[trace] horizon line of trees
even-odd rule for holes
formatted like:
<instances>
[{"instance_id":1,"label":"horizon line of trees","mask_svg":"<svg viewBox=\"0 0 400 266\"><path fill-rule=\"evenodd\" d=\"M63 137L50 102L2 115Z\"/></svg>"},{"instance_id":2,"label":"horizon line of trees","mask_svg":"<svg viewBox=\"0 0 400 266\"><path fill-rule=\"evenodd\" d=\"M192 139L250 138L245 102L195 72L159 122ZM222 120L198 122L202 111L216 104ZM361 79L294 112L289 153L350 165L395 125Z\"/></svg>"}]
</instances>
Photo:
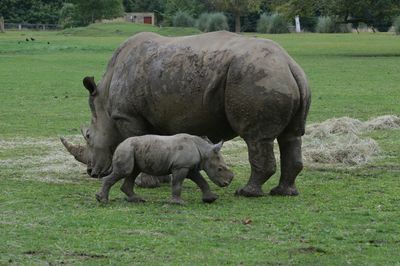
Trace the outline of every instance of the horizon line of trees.
<instances>
[{"instance_id":1,"label":"horizon line of trees","mask_svg":"<svg viewBox=\"0 0 400 266\"><path fill-rule=\"evenodd\" d=\"M266 13L279 13L288 21L293 21L294 17L298 15L303 27L310 30L315 27L318 17L328 16L335 17L337 23L357 25L363 23L380 31L386 31L392 24L394 19L400 15L400 0L354 0L350 1L344 0L0 0L0 17L4 17L5 22L19 23L24 22L31 23L60 24L65 27L78 26L84 26L99 20L123 16L123 12L137 12L150 11L156 14L158 24L165 26L172 26L173 19L177 12L184 12L197 19L204 13L210 13L223 12L226 16L230 30L241 31L255 31L260 15Z\"/></svg>"}]
</instances>

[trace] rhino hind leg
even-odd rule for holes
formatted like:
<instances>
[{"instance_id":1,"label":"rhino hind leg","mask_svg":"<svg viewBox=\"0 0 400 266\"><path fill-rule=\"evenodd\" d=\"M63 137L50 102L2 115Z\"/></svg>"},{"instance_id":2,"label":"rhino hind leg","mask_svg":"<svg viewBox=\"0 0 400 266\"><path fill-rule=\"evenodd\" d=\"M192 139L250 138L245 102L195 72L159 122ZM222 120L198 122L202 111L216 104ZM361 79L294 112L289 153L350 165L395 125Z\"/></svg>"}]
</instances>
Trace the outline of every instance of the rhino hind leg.
<instances>
[{"instance_id":1,"label":"rhino hind leg","mask_svg":"<svg viewBox=\"0 0 400 266\"><path fill-rule=\"evenodd\" d=\"M143 173L141 173L138 178L136 178L135 182L138 187L145 188L154 188L159 187L161 183L169 183L171 179L172 178L168 175L164 176L154 176Z\"/></svg>"},{"instance_id":2,"label":"rhino hind leg","mask_svg":"<svg viewBox=\"0 0 400 266\"><path fill-rule=\"evenodd\" d=\"M270 194L273 195L294 196L299 195L295 185L295 180L297 176L303 168L302 156L301 147L301 137L291 136L285 136L283 137L279 137L278 140L281 156L281 175L279 185L271 190Z\"/></svg>"},{"instance_id":3,"label":"rhino hind leg","mask_svg":"<svg viewBox=\"0 0 400 266\"><path fill-rule=\"evenodd\" d=\"M248 148L249 158L251 169L251 175L249 179L247 184L242 188L238 189L235 194L239 196L252 197L258 197L266 195L262 190L262 186L276 171L276 161L274 156L273 147L273 139L268 140L252 141L246 141Z\"/></svg>"},{"instance_id":4,"label":"rhino hind leg","mask_svg":"<svg viewBox=\"0 0 400 266\"><path fill-rule=\"evenodd\" d=\"M126 200L129 202L145 202L145 200L136 194L134 191L135 180L139 173L138 171L133 171L135 172L130 175L129 175L125 178L123 183L120 188L121 191L127 196Z\"/></svg>"}]
</instances>

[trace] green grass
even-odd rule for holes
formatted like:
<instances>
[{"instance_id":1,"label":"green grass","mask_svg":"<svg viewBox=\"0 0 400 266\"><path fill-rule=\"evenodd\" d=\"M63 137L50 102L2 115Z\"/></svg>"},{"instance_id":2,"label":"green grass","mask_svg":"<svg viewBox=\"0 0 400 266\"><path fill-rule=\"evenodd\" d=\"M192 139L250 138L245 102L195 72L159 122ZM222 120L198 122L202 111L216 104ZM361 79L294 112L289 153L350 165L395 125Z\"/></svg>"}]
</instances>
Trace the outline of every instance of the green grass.
<instances>
[{"instance_id":1,"label":"green grass","mask_svg":"<svg viewBox=\"0 0 400 266\"><path fill-rule=\"evenodd\" d=\"M31 265L64 264L83 265L116 264L158 264L261 265L270 264L341 265L345 264L366 265L392 265L400 263L399 192L399 168L400 130L375 131L367 134L377 140L383 151L381 159L364 167L332 169L305 168L297 181L301 196L288 198L268 196L254 199L233 197L235 189L244 184L249 174L247 163L232 165L236 177L232 185L224 189L212 186L221 199L209 206L201 203L199 190L187 180L182 195L187 202L187 206L173 206L166 204L171 189L166 185L154 190L137 189L139 193L148 201L144 204L130 204L124 201L117 185L112 189L109 205L98 204L93 197L101 182L85 177L83 166L74 163L71 157L62 157L63 148L55 138L60 135L77 135L79 125L88 121L90 117L87 101L87 92L80 83L85 75L93 75L99 80L114 49L131 34L144 30L151 30L167 35L195 34L192 29L163 29L125 24L107 24L55 32L10 31L0 35L0 229L0 264ZM313 94L310 122L317 122L333 117L347 116L364 119L384 114L400 114L400 78L399 74L400 38L387 34L297 34L281 35L260 35L276 40L299 62L308 75ZM264 185L265 192L271 189L278 181L277 175ZM25 37L35 37L36 42L26 42ZM46 170L47 163L57 167ZM227 157L232 156L232 151L226 150Z\"/></svg>"}]
</instances>

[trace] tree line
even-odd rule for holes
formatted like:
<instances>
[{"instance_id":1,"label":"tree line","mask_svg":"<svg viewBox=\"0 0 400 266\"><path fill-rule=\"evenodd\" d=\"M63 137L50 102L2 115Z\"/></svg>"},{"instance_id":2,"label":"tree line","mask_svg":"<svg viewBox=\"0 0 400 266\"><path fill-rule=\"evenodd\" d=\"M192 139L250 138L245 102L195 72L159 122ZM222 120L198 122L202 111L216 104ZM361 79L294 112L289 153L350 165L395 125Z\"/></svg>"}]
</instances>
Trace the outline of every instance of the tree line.
<instances>
[{"instance_id":1,"label":"tree line","mask_svg":"<svg viewBox=\"0 0 400 266\"><path fill-rule=\"evenodd\" d=\"M278 13L289 21L293 21L294 16L299 16L303 26L310 29L315 26L317 17L326 16L334 17L337 23L351 23L356 26L360 23L364 23L381 31L387 30L396 16L400 15L400 0L304 0L0 0L0 17L4 17L5 22L22 23L20 22L34 23L61 24L65 27L87 25L101 19L109 19L122 16L123 12L141 12L146 11L155 12L158 24L167 26L172 25L172 19L177 12L184 12L197 19L202 13L222 12L227 16L230 29L237 31L255 31L257 21L262 13Z\"/></svg>"}]
</instances>

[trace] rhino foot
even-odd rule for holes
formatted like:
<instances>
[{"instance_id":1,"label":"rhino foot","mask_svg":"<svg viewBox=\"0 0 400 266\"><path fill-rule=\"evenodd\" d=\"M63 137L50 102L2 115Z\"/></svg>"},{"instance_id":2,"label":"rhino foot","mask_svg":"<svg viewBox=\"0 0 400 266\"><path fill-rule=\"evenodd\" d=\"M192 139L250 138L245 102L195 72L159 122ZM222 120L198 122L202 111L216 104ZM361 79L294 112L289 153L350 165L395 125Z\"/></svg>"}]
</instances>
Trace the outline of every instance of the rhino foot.
<instances>
[{"instance_id":1,"label":"rhino foot","mask_svg":"<svg viewBox=\"0 0 400 266\"><path fill-rule=\"evenodd\" d=\"M96 195L95 195L98 202L105 203L109 202L108 201L108 197L106 197L103 193L99 192L100 193L96 193Z\"/></svg>"},{"instance_id":2,"label":"rhino foot","mask_svg":"<svg viewBox=\"0 0 400 266\"><path fill-rule=\"evenodd\" d=\"M217 195L213 193L210 193L202 196L202 201L205 203L212 203L216 200L218 199L218 195Z\"/></svg>"},{"instance_id":3,"label":"rhino foot","mask_svg":"<svg viewBox=\"0 0 400 266\"><path fill-rule=\"evenodd\" d=\"M263 192L261 188L256 188L246 185L245 187L237 189L235 193L236 196L253 197L260 197L265 196L265 193Z\"/></svg>"},{"instance_id":4,"label":"rhino foot","mask_svg":"<svg viewBox=\"0 0 400 266\"><path fill-rule=\"evenodd\" d=\"M270 191L270 195L290 196L297 196L299 194L297 188L293 186L291 187L287 187L277 186Z\"/></svg>"},{"instance_id":5,"label":"rhino foot","mask_svg":"<svg viewBox=\"0 0 400 266\"><path fill-rule=\"evenodd\" d=\"M130 196L125 199L129 202L138 203L146 202L146 200L145 200L139 196L135 195L131 196Z\"/></svg>"}]
</instances>

